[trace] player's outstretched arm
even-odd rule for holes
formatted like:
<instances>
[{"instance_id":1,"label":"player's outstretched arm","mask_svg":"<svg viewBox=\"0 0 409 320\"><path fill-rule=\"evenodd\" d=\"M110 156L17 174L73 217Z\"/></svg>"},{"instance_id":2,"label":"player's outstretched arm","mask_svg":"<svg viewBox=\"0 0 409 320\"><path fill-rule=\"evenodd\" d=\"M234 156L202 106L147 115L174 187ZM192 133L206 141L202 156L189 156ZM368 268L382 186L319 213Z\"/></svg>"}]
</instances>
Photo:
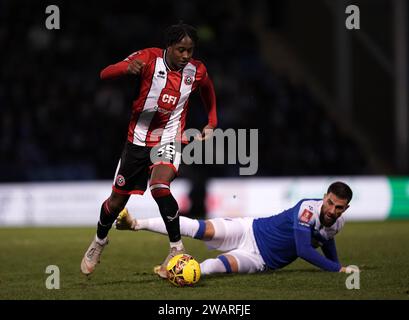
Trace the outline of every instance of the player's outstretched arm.
<instances>
[{"instance_id":1,"label":"player's outstretched arm","mask_svg":"<svg viewBox=\"0 0 409 320\"><path fill-rule=\"evenodd\" d=\"M325 257L317 252L312 246L311 241L311 233L308 227L304 230L300 229L295 229L295 238L297 253L299 257L320 268L326 271L339 272L342 266L338 263L330 260Z\"/></svg>"},{"instance_id":2,"label":"player's outstretched arm","mask_svg":"<svg viewBox=\"0 0 409 320\"><path fill-rule=\"evenodd\" d=\"M143 67L145 66L145 62L142 61L137 59L135 59L130 62L126 61L122 61L115 64L109 66L102 70L100 74L100 78L103 80L115 79L129 74L134 75L139 75L142 71Z\"/></svg>"},{"instance_id":3,"label":"player's outstretched arm","mask_svg":"<svg viewBox=\"0 0 409 320\"><path fill-rule=\"evenodd\" d=\"M201 134L197 134L196 139L197 140L201 141L209 139L213 135L214 129L212 126L208 125L206 125L202 130Z\"/></svg>"},{"instance_id":4,"label":"player's outstretched arm","mask_svg":"<svg viewBox=\"0 0 409 320\"><path fill-rule=\"evenodd\" d=\"M330 259L332 261L339 263L335 241L335 239L329 239L324 242L321 248L326 258Z\"/></svg>"},{"instance_id":5,"label":"player's outstretched arm","mask_svg":"<svg viewBox=\"0 0 409 320\"><path fill-rule=\"evenodd\" d=\"M202 81L200 85L200 93L202 101L205 107L206 111L208 115L208 123L203 129L201 134L195 138L200 141L208 139L213 135L213 131L217 126L216 98L213 84L208 75Z\"/></svg>"},{"instance_id":6,"label":"player's outstretched arm","mask_svg":"<svg viewBox=\"0 0 409 320\"><path fill-rule=\"evenodd\" d=\"M110 65L102 70L100 74L100 78L103 80L115 79L125 75L127 74L128 62L124 61L122 61L115 64L111 65Z\"/></svg>"}]
</instances>

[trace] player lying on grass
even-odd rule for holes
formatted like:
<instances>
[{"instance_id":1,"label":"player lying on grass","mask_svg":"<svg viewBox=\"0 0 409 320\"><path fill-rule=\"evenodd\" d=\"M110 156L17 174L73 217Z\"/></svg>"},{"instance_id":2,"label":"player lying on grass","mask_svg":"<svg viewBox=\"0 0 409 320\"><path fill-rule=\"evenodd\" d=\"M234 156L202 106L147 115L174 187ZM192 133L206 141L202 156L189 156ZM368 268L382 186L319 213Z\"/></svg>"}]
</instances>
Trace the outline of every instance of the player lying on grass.
<instances>
[{"instance_id":1,"label":"player lying on grass","mask_svg":"<svg viewBox=\"0 0 409 320\"><path fill-rule=\"evenodd\" d=\"M273 269L283 268L299 257L324 270L335 272L345 272L338 259L334 236L342 229L344 222L342 215L349 207L349 203L352 198L352 191L349 186L342 182L333 182L322 199L302 199L293 207L279 214L263 218L234 218L230 219L218 218L207 220L197 220L184 217L180 217L180 229L182 235L205 241L209 248L225 252L214 259L207 259L200 264L202 274L207 275L217 273L252 273L264 271L268 268ZM147 230L163 234L167 234L162 218L140 219L134 219L125 208L120 214L116 222L116 228L120 230ZM323 250L324 256L316 251L319 246Z\"/></svg>"}]
</instances>

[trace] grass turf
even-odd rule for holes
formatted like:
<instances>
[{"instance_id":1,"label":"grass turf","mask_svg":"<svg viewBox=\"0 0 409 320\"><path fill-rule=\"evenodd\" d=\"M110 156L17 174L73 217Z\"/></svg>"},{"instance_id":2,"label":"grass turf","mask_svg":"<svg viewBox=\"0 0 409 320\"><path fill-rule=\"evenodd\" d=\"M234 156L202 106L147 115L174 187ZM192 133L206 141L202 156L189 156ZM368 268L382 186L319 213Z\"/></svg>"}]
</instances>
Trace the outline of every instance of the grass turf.
<instances>
[{"instance_id":1,"label":"grass turf","mask_svg":"<svg viewBox=\"0 0 409 320\"><path fill-rule=\"evenodd\" d=\"M178 288L152 274L152 267L166 256L168 249L167 237L149 232L134 232L111 230L110 235L110 243L104 252L99 266L94 274L88 278L79 273L80 261L94 234L95 230L91 228L0 228L0 300L30 299L77 299L196 300L248 300L306 299L409 299L409 255L406 247L409 242L409 221L390 221L386 222L349 222L337 237L338 254L343 265L355 264L361 269L359 290L348 290L345 284L348 274L323 272L300 259L283 269L260 274L248 275L221 275L202 278L195 287ZM217 252L207 250L203 242L185 238L184 242L190 254L200 261L206 258L217 256ZM60 272L60 290L50 290L46 288L45 283L48 276L45 269L49 265L58 265Z\"/></svg>"}]
</instances>

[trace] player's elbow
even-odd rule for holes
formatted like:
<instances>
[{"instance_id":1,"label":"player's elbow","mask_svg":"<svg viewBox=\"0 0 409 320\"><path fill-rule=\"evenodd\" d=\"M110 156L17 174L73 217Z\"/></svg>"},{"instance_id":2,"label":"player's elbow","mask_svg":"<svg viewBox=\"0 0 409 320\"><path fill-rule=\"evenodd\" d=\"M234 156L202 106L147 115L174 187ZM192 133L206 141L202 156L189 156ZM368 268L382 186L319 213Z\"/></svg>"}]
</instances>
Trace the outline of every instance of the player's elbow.
<instances>
[{"instance_id":1,"label":"player's elbow","mask_svg":"<svg viewBox=\"0 0 409 320\"><path fill-rule=\"evenodd\" d=\"M100 79L103 80L112 79L118 76L120 70L119 69L119 68L114 65L110 65L106 67L100 72Z\"/></svg>"},{"instance_id":2,"label":"player's elbow","mask_svg":"<svg viewBox=\"0 0 409 320\"><path fill-rule=\"evenodd\" d=\"M100 78L101 80L105 80L107 77L107 71L106 73L107 68L104 68L100 73Z\"/></svg>"}]
</instances>

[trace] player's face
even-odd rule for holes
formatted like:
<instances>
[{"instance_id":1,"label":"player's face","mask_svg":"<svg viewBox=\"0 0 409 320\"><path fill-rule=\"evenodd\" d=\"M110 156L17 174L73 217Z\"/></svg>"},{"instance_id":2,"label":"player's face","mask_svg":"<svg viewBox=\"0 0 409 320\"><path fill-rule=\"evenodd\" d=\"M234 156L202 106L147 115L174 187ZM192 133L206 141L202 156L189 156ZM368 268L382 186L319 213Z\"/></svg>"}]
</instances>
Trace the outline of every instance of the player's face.
<instances>
[{"instance_id":1,"label":"player's face","mask_svg":"<svg viewBox=\"0 0 409 320\"><path fill-rule=\"evenodd\" d=\"M324 195L323 203L320 214L320 221L324 226L329 227L335 223L335 222L349 206L347 200L339 198L331 192Z\"/></svg>"},{"instance_id":2,"label":"player's face","mask_svg":"<svg viewBox=\"0 0 409 320\"><path fill-rule=\"evenodd\" d=\"M193 54L194 44L190 37L185 36L181 41L167 48L167 61L169 65L172 69L177 70L185 67L192 57Z\"/></svg>"}]
</instances>

